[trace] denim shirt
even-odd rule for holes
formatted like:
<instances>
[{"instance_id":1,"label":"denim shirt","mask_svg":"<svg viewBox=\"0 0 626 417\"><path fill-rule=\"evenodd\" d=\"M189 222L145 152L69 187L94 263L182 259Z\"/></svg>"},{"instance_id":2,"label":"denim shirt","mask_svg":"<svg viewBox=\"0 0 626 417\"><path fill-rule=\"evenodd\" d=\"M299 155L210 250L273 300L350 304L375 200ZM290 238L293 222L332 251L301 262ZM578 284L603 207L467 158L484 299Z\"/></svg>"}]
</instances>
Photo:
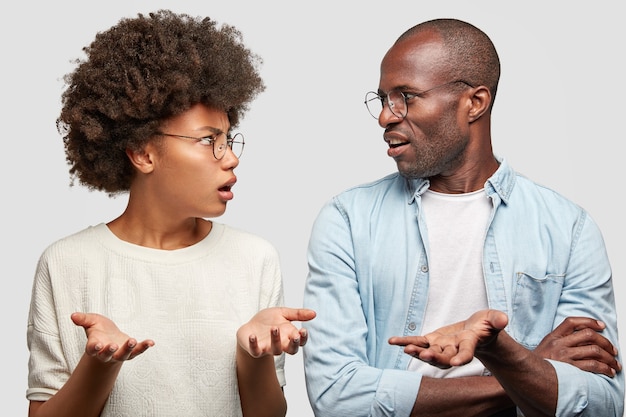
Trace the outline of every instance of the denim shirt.
<instances>
[{"instance_id":1,"label":"denim shirt","mask_svg":"<svg viewBox=\"0 0 626 417\"><path fill-rule=\"evenodd\" d=\"M429 286L428 235L422 213L421 196L430 184L427 180L408 180L395 173L374 182L349 189L335 197L322 208L313 226L308 249L309 270L304 293L304 307L317 310L317 317L306 324L311 335L303 353L307 389L312 408L317 416L409 416L415 402L422 376L407 369L411 357L386 341L392 336L421 334ZM618 347L616 315L611 270L602 236L596 224L584 210L555 192L515 173L502 158L499 168L485 184L485 191L492 201L493 208L485 236L483 259L484 278L490 308L501 310L510 316L506 332L524 347L532 349L568 316L586 316L602 320L608 327L601 333ZM551 361L558 376L558 395L557 416L622 417L624 405L624 372L613 378L583 371L566 363Z\"/></svg>"}]
</instances>

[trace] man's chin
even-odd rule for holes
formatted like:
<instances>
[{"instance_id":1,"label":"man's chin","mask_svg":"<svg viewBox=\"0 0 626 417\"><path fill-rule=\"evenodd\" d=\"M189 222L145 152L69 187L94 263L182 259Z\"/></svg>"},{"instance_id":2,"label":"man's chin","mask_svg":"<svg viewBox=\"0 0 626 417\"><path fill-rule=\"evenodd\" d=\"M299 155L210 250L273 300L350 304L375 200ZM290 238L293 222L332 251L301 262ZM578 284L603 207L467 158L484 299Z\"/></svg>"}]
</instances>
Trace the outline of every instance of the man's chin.
<instances>
[{"instance_id":1,"label":"man's chin","mask_svg":"<svg viewBox=\"0 0 626 417\"><path fill-rule=\"evenodd\" d=\"M421 173L411 169L407 169L399 164L397 166L399 174L403 177L410 180L425 178L426 176Z\"/></svg>"}]
</instances>

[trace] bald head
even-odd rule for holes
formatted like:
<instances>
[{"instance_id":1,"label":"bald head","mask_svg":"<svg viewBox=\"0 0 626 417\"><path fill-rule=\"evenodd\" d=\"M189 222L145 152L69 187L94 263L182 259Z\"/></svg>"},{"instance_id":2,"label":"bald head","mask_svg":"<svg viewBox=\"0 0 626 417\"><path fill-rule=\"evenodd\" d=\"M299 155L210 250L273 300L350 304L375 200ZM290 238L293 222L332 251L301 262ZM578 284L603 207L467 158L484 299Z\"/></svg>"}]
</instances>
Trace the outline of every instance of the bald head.
<instances>
[{"instance_id":1,"label":"bald head","mask_svg":"<svg viewBox=\"0 0 626 417\"><path fill-rule=\"evenodd\" d=\"M437 63L442 76L448 79L461 79L475 86L484 85L490 89L492 97L491 107L496 94L500 73L500 62L496 49L489 37L482 31L469 23L455 19L436 19L421 23L409 29L398 38L394 46L403 43L409 43L419 35L429 32L435 34L442 42L443 56Z\"/></svg>"}]
</instances>

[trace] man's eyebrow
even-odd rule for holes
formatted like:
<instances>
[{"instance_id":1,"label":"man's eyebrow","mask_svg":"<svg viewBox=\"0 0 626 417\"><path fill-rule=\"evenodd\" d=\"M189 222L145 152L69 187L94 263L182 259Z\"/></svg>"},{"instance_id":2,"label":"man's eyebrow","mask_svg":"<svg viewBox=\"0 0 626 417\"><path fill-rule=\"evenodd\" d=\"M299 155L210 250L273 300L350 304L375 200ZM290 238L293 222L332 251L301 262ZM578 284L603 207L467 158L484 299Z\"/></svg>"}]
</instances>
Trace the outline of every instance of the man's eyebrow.
<instances>
[{"instance_id":1,"label":"man's eyebrow","mask_svg":"<svg viewBox=\"0 0 626 417\"><path fill-rule=\"evenodd\" d=\"M384 90L378 89L377 92L380 95L385 95L392 91L400 91L400 92L408 90L409 91L421 91L414 87L406 85L400 85L392 88L387 92L382 91Z\"/></svg>"}]
</instances>

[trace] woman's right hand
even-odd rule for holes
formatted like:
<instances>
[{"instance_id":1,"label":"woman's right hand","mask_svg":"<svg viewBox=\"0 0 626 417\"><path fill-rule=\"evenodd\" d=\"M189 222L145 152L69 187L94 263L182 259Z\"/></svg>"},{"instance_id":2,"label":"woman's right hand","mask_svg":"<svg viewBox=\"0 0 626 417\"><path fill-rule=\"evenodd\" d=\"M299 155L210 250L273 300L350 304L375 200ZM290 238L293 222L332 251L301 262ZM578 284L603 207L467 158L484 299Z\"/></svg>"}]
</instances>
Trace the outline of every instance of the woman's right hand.
<instances>
[{"instance_id":1,"label":"woman's right hand","mask_svg":"<svg viewBox=\"0 0 626 417\"><path fill-rule=\"evenodd\" d=\"M141 354L154 345L154 341L149 339L139 342L135 339L130 337L118 329L114 322L102 315L93 313L74 312L71 316L72 321L78 326L84 327L87 338L87 342L85 350L88 355L96 358L103 362L117 361L119 362L132 359Z\"/></svg>"}]
</instances>

